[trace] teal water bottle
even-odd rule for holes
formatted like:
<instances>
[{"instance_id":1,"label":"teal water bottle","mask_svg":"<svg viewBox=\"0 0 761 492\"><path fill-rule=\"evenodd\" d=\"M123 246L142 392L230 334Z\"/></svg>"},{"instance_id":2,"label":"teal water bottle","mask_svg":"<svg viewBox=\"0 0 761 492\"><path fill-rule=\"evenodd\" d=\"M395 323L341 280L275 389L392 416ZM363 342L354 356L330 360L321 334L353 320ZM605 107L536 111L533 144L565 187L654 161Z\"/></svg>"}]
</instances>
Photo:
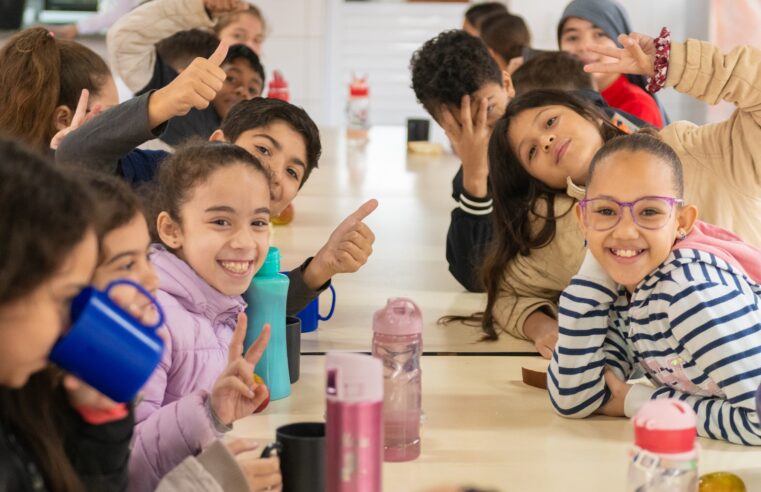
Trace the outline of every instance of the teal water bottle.
<instances>
[{"instance_id":1,"label":"teal water bottle","mask_svg":"<svg viewBox=\"0 0 761 492\"><path fill-rule=\"evenodd\" d=\"M270 324L271 328L270 340L261 358L255 368L255 372L263 379L269 390L271 400L277 400L289 396L291 391L287 352L285 323L286 315L286 304L289 282L288 277L280 273L280 253L278 248L270 247L265 262L253 279L251 285L246 293L248 324L244 345L244 350L248 349L259 336L265 324Z\"/></svg>"}]
</instances>

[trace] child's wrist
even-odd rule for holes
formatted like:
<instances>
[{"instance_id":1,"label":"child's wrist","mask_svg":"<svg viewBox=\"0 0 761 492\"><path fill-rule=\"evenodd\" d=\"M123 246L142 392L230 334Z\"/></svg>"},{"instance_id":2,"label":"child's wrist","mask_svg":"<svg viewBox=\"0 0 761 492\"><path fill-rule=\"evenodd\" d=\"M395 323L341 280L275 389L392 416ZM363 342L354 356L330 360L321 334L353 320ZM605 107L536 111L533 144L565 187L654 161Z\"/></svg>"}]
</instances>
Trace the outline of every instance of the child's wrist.
<instances>
[{"instance_id":1,"label":"child's wrist","mask_svg":"<svg viewBox=\"0 0 761 492\"><path fill-rule=\"evenodd\" d=\"M668 69L671 44L670 37L670 32L667 27L663 27L659 36L654 40L655 50L656 50L654 62L654 75L648 77L646 89L651 93L655 93L664 87L666 81Z\"/></svg>"},{"instance_id":2,"label":"child's wrist","mask_svg":"<svg viewBox=\"0 0 761 492\"><path fill-rule=\"evenodd\" d=\"M113 406L107 409L86 405L76 405L74 408L84 421L92 425L101 425L124 419L129 413L129 411L126 404L122 403Z\"/></svg>"},{"instance_id":3,"label":"child's wrist","mask_svg":"<svg viewBox=\"0 0 761 492\"><path fill-rule=\"evenodd\" d=\"M150 129L152 130L169 120L174 116L168 109L166 91L169 86L166 86L151 93L148 102L148 124Z\"/></svg>"},{"instance_id":4,"label":"child's wrist","mask_svg":"<svg viewBox=\"0 0 761 492\"><path fill-rule=\"evenodd\" d=\"M304 270L303 275L304 282L309 289L317 290L332 278L333 274L327 266L323 264L320 257L322 252L318 252L313 259L309 263Z\"/></svg>"}]
</instances>

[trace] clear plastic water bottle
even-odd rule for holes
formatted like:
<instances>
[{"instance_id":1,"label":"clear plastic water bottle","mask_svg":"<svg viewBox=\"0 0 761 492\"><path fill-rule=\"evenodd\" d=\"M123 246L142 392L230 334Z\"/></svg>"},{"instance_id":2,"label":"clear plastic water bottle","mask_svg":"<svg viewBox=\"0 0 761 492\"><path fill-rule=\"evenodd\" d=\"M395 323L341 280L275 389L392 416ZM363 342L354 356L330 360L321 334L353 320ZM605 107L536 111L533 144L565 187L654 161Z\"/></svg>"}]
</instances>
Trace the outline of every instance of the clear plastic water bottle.
<instances>
[{"instance_id":1,"label":"clear plastic water bottle","mask_svg":"<svg viewBox=\"0 0 761 492\"><path fill-rule=\"evenodd\" d=\"M384 400L383 409L384 431L384 460L393 462L414 460L420 453L421 387L422 321L421 311L413 301L405 298L393 298L388 300L386 306L374 314L372 354L383 362L384 380Z\"/></svg>"},{"instance_id":2,"label":"clear plastic water bottle","mask_svg":"<svg viewBox=\"0 0 761 492\"><path fill-rule=\"evenodd\" d=\"M367 77L359 78L354 75L349 87L349 97L347 103L347 137L351 143L363 143L367 141L370 124L369 111L369 87L367 83Z\"/></svg>"},{"instance_id":3,"label":"clear plastic water bottle","mask_svg":"<svg viewBox=\"0 0 761 492\"><path fill-rule=\"evenodd\" d=\"M635 446L631 452L631 460L629 468L627 492L698 492L698 472L697 468L698 452L696 441L696 416L691 407L682 401L665 399L648 401L632 419L635 435Z\"/></svg>"}]
</instances>

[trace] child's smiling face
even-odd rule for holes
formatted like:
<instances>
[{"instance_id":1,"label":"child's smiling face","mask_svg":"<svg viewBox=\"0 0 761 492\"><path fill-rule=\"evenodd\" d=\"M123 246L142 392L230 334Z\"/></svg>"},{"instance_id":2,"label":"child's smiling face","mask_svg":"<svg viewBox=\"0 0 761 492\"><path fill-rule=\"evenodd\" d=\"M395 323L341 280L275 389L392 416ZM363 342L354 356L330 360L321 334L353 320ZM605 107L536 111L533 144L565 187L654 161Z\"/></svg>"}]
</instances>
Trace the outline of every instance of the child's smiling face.
<instances>
[{"instance_id":1,"label":"child's smiling face","mask_svg":"<svg viewBox=\"0 0 761 492\"><path fill-rule=\"evenodd\" d=\"M201 278L224 295L233 296L242 294L249 286L252 278L262 265L266 257L269 245L270 195L268 181L262 172L244 164L233 164L214 171L206 180L194 187L188 201L181 206L180 213L181 224L174 223L164 211L159 217L159 230L165 243L170 245L182 259L186 261ZM170 225L162 225L162 220Z\"/></svg>"},{"instance_id":2,"label":"child's smiling face","mask_svg":"<svg viewBox=\"0 0 761 492\"><path fill-rule=\"evenodd\" d=\"M596 213L598 221L601 216L611 214L611 210L590 203L586 208L586 213L579 204L576 210L591 252L614 281L624 286L631 292L649 274L668 258L675 242L682 232L688 233L698 213L694 206L674 204L669 217L669 206L640 208L637 213L640 224L655 220L661 220L666 224L656 229L644 228L633 220L633 212L621 207L619 223L607 230L599 231L592 226ZM587 189L587 198L592 199L605 197L621 202L633 202L643 197L664 197L677 198L677 186L671 166L648 152L621 150L606 157L597 164L592 180Z\"/></svg>"}]
</instances>

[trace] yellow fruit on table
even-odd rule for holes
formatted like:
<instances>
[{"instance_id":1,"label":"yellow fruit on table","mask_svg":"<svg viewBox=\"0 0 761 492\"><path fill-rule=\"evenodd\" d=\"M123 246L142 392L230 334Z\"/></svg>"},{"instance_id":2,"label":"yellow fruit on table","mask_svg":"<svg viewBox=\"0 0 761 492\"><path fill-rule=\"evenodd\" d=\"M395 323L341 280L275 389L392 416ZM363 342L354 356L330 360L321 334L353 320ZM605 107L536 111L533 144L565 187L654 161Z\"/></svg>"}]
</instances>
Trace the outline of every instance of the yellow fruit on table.
<instances>
[{"instance_id":1,"label":"yellow fruit on table","mask_svg":"<svg viewBox=\"0 0 761 492\"><path fill-rule=\"evenodd\" d=\"M264 410L268 405L270 401L270 398L269 393L266 399L265 399L259 407L258 406L254 412L254 413L258 413ZM264 385L264 381L259 375L255 374L254 375L254 382L258 385Z\"/></svg>"},{"instance_id":2,"label":"yellow fruit on table","mask_svg":"<svg viewBox=\"0 0 761 492\"><path fill-rule=\"evenodd\" d=\"M725 472L715 472L701 476L699 483L699 492L746 492L746 488L744 483L736 474Z\"/></svg>"}]
</instances>

